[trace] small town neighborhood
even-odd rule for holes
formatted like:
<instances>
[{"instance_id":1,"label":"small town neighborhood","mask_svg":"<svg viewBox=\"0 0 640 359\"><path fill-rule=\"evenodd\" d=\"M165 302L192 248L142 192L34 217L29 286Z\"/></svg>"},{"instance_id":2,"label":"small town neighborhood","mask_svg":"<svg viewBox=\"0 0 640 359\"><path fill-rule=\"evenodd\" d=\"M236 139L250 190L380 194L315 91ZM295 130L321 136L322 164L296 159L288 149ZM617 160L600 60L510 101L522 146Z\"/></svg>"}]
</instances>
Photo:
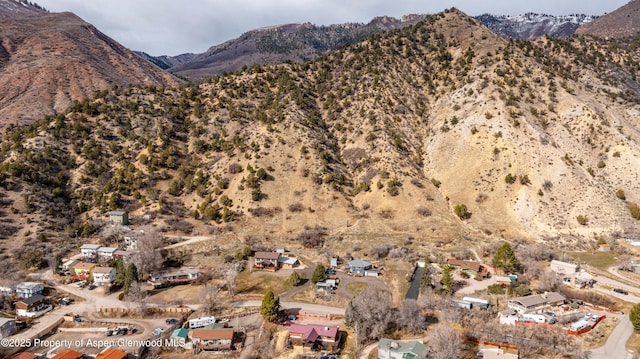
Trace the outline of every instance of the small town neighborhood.
<instances>
[{"instance_id":1,"label":"small town neighborhood","mask_svg":"<svg viewBox=\"0 0 640 359\"><path fill-rule=\"evenodd\" d=\"M8 304L0 321L0 337L12 345L2 345L6 358L126 358L156 356L170 358L177 354L191 356L309 358L438 358L438 346L428 334L431 320L421 314L426 310L437 318L445 313L475 313L503 328L525 328L550 333L555 338L578 338L597 332L599 337L611 338L611 328L628 320L617 301L639 302L635 290L640 260L633 258L611 270L612 278L590 273L591 266L557 259L547 261L539 276L548 280L556 291L535 291L523 283L523 274L504 270L514 258L496 256L491 263L471 258L443 257L439 263L423 259L406 265L404 293L395 293L401 300L400 308L384 307L385 312L398 311L399 318L413 324L396 322L395 326L407 325L406 329L394 334L388 327L375 336L367 321L368 315L387 315L376 312L389 290L388 277L393 276L392 261L356 258L349 254L329 256L326 261L313 263L300 259L305 256L282 248L253 250L247 247L228 260L232 271L215 276L199 268L177 264L161 266L146 274L139 273L134 260L146 248L144 231L129 227L127 212L115 211L110 214L111 225L124 229L116 235L116 247L84 242L66 258L57 258L55 266L39 273L27 281L0 287L0 293ZM477 336L459 339L484 358L520 358L525 350L521 341ZM259 281L272 283L263 290L238 292L238 276L255 277ZM408 302L420 303L409 319L404 312ZM190 288L201 288L195 298ZM170 241L169 246L179 246L181 241ZM161 252L163 247L155 247L152 252ZM171 292L161 300L153 298ZM367 303L366 295L376 299ZM598 248L594 252L610 251Z\"/></svg>"}]
</instances>

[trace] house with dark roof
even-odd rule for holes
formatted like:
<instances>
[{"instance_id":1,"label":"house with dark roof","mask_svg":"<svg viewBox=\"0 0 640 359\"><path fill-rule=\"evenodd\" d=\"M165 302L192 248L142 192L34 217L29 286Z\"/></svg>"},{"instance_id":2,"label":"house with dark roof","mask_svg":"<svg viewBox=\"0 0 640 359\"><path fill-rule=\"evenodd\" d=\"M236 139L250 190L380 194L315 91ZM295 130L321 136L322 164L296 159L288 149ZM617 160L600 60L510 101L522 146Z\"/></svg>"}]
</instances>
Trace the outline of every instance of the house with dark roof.
<instances>
[{"instance_id":1,"label":"house with dark roof","mask_svg":"<svg viewBox=\"0 0 640 359\"><path fill-rule=\"evenodd\" d=\"M44 314L52 309L51 305L45 303L43 294L36 294L28 298L24 298L14 303L14 306L16 310L16 315L22 317L38 317Z\"/></svg>"},{"instance_id":2,"label":"house with dark roof","mask_svg":"<svg viewBox=\"0 0 640 359\"><path fill-rule=\"evenodd\" d=\"M16 333L16 320L12 318L0 318L0 338L6 338Z\"/></svg>"},{"instance_id":3,"label":"house with dark roof","mask_svg":"<svg viewBox=\"0 0 640 359\"><path fill-rule=\"evenodd\" d=\"M378 359L428 359L429 348L419 341L399 341L383 338L378 342Z\"/></svg>"},{"instance_id":4,"label":"house with dark roof","mask_svg":"<svg viewBox=\"0 0 640 359\"><path fill-rule=\"evenodd\" d=\"M256 252L254 256L254 264L252 268L256 270L276 271L279 267L278 260L281 254L277 252Z\"/></svg>"},{"instance_id":5,"label":"house with dark roof","mask_svg":"<svg viewBox=\"0 0 640 359\"><path fill-rule=\"evenodd\" d=\"M234 329L221 329L215 330L199 329L189 330L189 336L193 342L195 348L202 350L223 351L233 349Z\"/></svg>"},{"instance_id":6,"label":"house with dark roof","mask_svg":"<svg viewBox=\"0 0 640 359\"><path fill-rule=\"evenodd\" d=\"M289 341L291 345L302 346L306 348L318 349L322 350L335 351L338 347L340 340L339 334L337 326L332 326L292 324L289 328Z\"/></svg>"},{"instance_id":7,"label":"house with dark roof","mask_svg":"<svg viewBox=\"0 0 640 359\"><path fill-rule=\"evenodd\" d=\"M549 292L544 294L519 297L513 298L507 301L508 308L512 309L521 314L524 313L529 313L541 310L547 308L564 304L566 298L561 294L557 292Z\"/></svg>"},{"instance_id":8,"label":"house with dark roof","mask_svg":"<svg viewBox=\"0 0 640 359\"><path fill-rule=\"evenodd\" d=\"M159 288L171 286L176 285L189 284L201 277L202 273L198 270L194 268L186 267L181 268L159 271L151 274L149 281L155 288Z\"/></svg>"}]
</instances>

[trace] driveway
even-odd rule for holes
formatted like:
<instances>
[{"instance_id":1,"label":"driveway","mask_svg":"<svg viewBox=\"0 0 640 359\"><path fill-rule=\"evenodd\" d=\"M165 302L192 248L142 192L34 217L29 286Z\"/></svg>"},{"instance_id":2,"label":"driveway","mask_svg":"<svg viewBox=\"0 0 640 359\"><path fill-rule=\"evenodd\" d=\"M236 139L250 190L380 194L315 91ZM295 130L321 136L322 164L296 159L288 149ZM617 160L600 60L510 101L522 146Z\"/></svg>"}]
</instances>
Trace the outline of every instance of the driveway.
<instances>
[{"instance_id":1,"label":"driveway","mask_svg":"<svg viewBox=\"0 0 640 359\"><path fill-rule=\"evenodd\" d=\"M306 312L317 314L326 314L345 315L345 308L341 308L328 306L324 305L296 302L285 302L280 302L282 309L299 309ZM248 300L244 301L233 302L231 305L234 307L260 307L262 303L260 300Z\"/></svg>"},{"instance_id":2,"label":"driveway","mask_svg":"<svg viewBox=\"0 0 640 359\"><path fill-rule=\"evenodd\" d=\"M606 314L609 316L617 318L619 323L609 336L607 341L604 346L591 351L592 355L591 359L630 359L634 357L631 353L627 352L625 346L628 339L633 333L633 327L627 314L621 315L614 315Z\"/></svg>"}]
</instances>

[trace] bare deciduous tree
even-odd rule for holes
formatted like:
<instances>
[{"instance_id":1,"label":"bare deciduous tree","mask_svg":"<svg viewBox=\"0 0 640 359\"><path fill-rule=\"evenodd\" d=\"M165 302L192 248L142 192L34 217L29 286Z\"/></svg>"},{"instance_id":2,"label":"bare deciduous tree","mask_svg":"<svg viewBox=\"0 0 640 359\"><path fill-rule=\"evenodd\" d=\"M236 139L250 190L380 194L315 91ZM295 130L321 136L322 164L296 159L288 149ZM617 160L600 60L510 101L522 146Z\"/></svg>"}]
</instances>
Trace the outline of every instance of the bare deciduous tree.
<instances>
[{"instance_id":1,"label":"bare deciduous tree","mask_svg":"<svg viewBox=\"0 0 640 359\"><path fill-rule=\"evenodd\" d=\"M450 323L442 322L435 326L430 332L427 338L431 347L434 351L433 356L434 359L441 359L460 358L462 355L462 350L463 338L462 333L454 328Z\"/></svg>"},{"instance_id":2,"label":"bare deciduous tree","mask_svg":"<svg viewBox=\"0 0 640 359\"><path fill-rule=\"evenodd\" d=\"M236 286L236 282L238 274L238 267L234 265L232 265L225 271L224 276L225 284L229 294L232 298L235 294Z\"/></svg>"},{"instance_id":3,"label":"bare deciduous tree","mask_svg":"<svg viewBox=\"0 0 640 359\"><path fill-rule=\"evenodd\" d=\"M145 312L147 307L148 295L146 290L144 290L143 285L138 282L134 281L131 285L129 292L127 296L130 301L134 304L141 313Z\"/></svg>"},{"instance_id":4,"label":"bare deciduous tree","mask_svg":"<svg viewBox=\"0 0 640 359\"><path fill-rule=\"evenodd\" d=\"M203 305L203 308L208 315L212 315L215 310L217 305L219 301L218 295L220 291L220 287L217 285L212 283L208 283L204 285L202 290L200 294L200 300Z\"/></svg>"},{"instance_id":5,"label":"bare deciduous tree","mask_svg":"<svg viewBox=\"0 0 640 359\"><path fill-rule=\"evenodd\" d=\"M368 287L357 296L353 298L347 307L345 320L348 325L357 329L358 332L356 340L363 339L373 339L381 337L387 329L391 319L391 308L392 298L389 291L371 287Z\"/></svg>"},{"instance_id":6,"label":"bare deciduous tree","mask_svg":"<svg viewBox=\"0 0 640 359\"><path fill-rule=\"evenodd\" d=\"M155 230L150 227L144 229L144 233L138 237L137 244L138 250L132 259L138 270L141 275L147 275L159 269L162 264L162 257L159 250L162 246L162 242L161 238Z\"/></svg>"},{"instance_id":7,"label":"bare deciduous tree","mask_svg":"<svg viewBox=\"0 0 640 359\"><path fill-rule=\"evenodd\" d=\"M398 319L397 324L403 327L407 330L412 333L417 333L422 332L425 328L425 318L422 314L419 305L415 299L406 299L402 301L398 310Z\"/></svg>"}]
</instances>

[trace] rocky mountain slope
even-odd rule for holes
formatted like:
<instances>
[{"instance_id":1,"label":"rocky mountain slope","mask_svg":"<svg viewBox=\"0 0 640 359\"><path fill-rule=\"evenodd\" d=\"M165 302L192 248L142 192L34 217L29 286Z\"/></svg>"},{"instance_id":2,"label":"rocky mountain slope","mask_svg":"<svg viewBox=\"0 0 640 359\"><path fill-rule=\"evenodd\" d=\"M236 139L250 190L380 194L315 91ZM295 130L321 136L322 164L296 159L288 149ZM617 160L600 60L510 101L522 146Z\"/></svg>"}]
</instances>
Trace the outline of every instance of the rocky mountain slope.
<instances>
[{"instance_id":1,"label":"rocky mountain slope","mask_svg":"<svg viewBox=\"0 0 640 359\"><path fill-rule=\"evenodd\" d=\"M640 0L632 0L629 3L589 24L585 24L579 28L576 32L581 35L589 35L604 38L618 38L638 36L640 29Z\"/></svg>"},{"instance_id":2,"label":"rocky mountain slope","mask_svg":"<svg viewBox=\"0 0 640 359\"><path fill-rule=\"evenodd\" d=\"M47 114L64 111L75 100L81 100L97 91L112 87L116 85L125 86L130 84L175 86L180 83L174 77L143 60L92 26L71 13L49 13L37 7L11 0L0 0L0 129L5 128L9 125L20 125L28 123Z\"/></svg>"},{"instance_id":3,"label":"rocky mountain slope","mask_svg":"<svg viewBox=\"0 0 640 359\"><path fill-rule=\"evenodd\" d=\"M110 209L126 209L134 219L153 212L158 230L200 234L230 231L238 240L228 246L260 241L317 248L335 253L354 252L382 243L419 249L459 240L488 241L501 238L526 238L552 242L555 247L578 248L599 236L615 236L634 229L640 216L640 185L637 180L640 175L640 86L634 77L640 55L637 42L618 41L615 46L595 38L573 37L565 40L544 38L533 41L509 41L493 33L476 20L454 9L426 18L415 25L375 35L365 41L326 54L309 63L251 67L241 72L174 89L157 87L115 89L99 93L62 114L48 117L3 139L0 149L0 198L3 204L0 234L14 241L0 241L6 249L2 258L37 258L52 250L50 243L59 244L56 250L75 245L79 237L92 237L99 221Z\"/></svg>"},{"instance_id":4,"label":"rocky mountain slope","mask_svg":"<svg viewBox=\"0 0 640 359\"><path fill-rule=\"evenodd\" d=\"M500 16L485 14L474 17L479 21L490 29L503 37L524 40L530 40L547 35L556 38L564 38L574 34L577 28L581 25L592 21L598 17L581 14L562 16L556 16L544 14L527 13L527 14L515 16L508 16L504 15Z\"/></svg>"},{"instance_id":5,"label":"rocky mountain slope","mask_svg":"<svg viewBox=\"0 0 640 359\"><path fill-rule=\"evenodd\" d=\"M254 64L267 65L279 64L289 61L299 63L310 60L328 51L335 50L342 46L361 41L373 34L412 25L424 18L424 15L408 15L398 19L387 17L377 17L367 24L354 23L325 26L313 25L309 23L299 24L290 24L257 29L245 33L238 38L210 48L204 53L195 55L185 54L174 57L155 57L151 61L162 66L170 65L171 72L190 79L199 80L207 77L240 70L244 66L250 66Z\"/></svg>"}]
</instances>

